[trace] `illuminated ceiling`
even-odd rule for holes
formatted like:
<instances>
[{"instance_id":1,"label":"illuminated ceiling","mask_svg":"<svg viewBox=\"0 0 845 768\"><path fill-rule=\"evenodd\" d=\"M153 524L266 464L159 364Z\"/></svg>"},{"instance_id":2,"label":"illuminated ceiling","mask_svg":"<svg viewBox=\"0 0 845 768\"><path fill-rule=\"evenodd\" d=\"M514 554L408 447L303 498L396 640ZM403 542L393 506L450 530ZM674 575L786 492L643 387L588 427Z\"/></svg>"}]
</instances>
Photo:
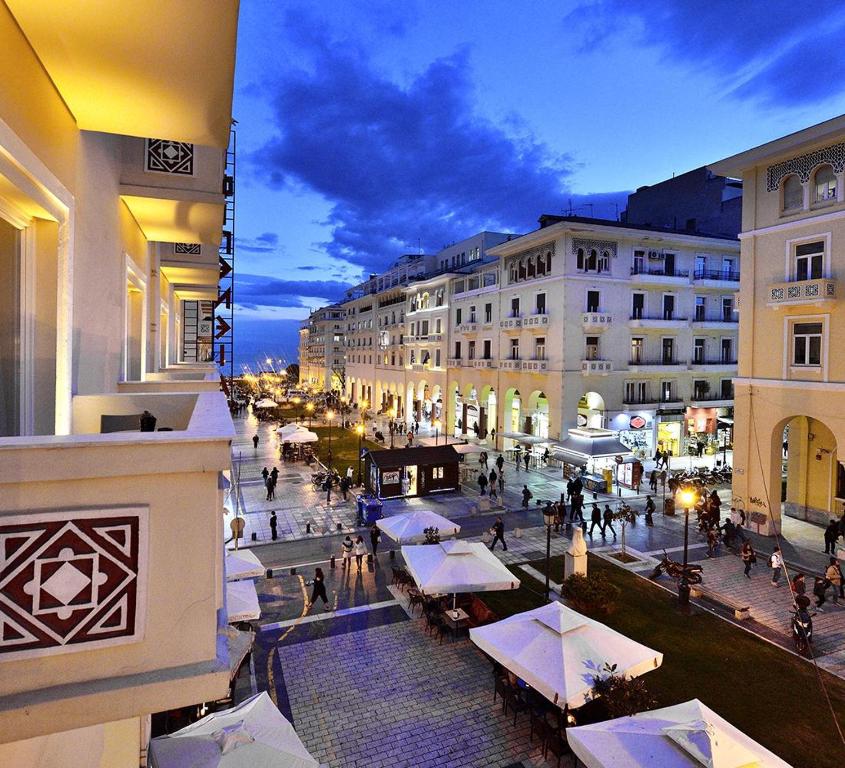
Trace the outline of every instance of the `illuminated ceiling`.
<instances>
[{"instance_id":1,"label":"illuminated ceiling","mask_svg":"<svg viewBox=\"0 0 845 768\"><path fill-rule=\"evenodd\" d=\"M70 4L65 0L4 0L82 129L133 136L171 139L223 148L227 147L231 116L238 10L238 0L132 0L121 2L94 0Z\"/></svg>"},{"instance_id":2,"label":"illuminated ceiling","mask_svg":"<svg viewBox=\"0 0 845 768\"><path fill-rule=\"evenodd\" d=\"M126 204L148 241L181 242L219 245L224 211L224 204L128 195L122 195L121 199Z\"/></svg>"}]
</instances>

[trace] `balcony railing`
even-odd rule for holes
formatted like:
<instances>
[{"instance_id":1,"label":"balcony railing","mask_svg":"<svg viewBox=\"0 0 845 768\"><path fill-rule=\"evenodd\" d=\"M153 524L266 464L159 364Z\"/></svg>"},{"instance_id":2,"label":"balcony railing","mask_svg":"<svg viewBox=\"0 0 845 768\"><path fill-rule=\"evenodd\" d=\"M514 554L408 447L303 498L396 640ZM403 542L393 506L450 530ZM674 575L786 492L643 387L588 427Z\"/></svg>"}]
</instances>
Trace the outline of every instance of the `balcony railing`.
<instances>
[{"instance_id":1,"label":"balcony railing","mask_svg":"<svg viewBox=\"0 0 845 768\"><path fill-rule=\"evenodd\" d=\"M738 320L732 307L730 312L725 311L718 313L710 313L696 312L693 317L692 321L695 323L707 322L726 323L737 323Z\"/></svg>"},{"instance_id":2,"label":"balcony railing","mask_svg":"<svg viewBox=\"0 0 845 768\"><path fill-rule=\"evenodd\" d=\"M713 402L731 400L734 398L733 392L711 392L693 392L692 400L696 402Z\"/></svg>"},{"instance_id":3,"label":"balcony railing","mask_svg":"<svg viewBox=\"0 0 845 768\"><path fill-rule=\"evenodd\" d=\"M462 363L462 358L447 358L447 368L454 368L461 367Z\"/></svg>"},{"instance_id":4,"label":"balcony railing","mask_svg":"<svg viewBox=\"0 0 845 768\"><path fill-rule=\"evenodd\" d=\"M508 358L499 361L499 369L504 370L520 370L522 362L520 359Z\"/></svg>"},{"instance_id":5,"label":"balcony railing","mask_svg":"<svg viewBox=\"0 0 845 768\"><path fill-rule=\"evenodd\" d=\"M457 326L456 331L460 333L474 333L478 331L478 324L474 322L468 322L466 323L462 323Z\"/></svg>"},{"instance_id":6,"label":"balcony railing","mask_svg":"<svg viewBox=\"0 0 845 768\"><path fill-rule=\"evenodd\" d=\"M581 366L582 374L586 375L605 374L612 372L613 368L612 362L608 360L590 359L586 360L582 360Z\"/></svg>"},{"instance_id":7,"label":"balcony railing","mask_svg":"<svg viewBox=\"0 0 845 768\"><path fill-rule=\"evenodd\" d=\"M509 316L505 319L501 320L499 324L501 329L517 329L522 327L523 321L521 317L517 315L518 316Z\"/></svg>"},{"instance_id":8,"label":"balcony railing","mask_svg":"<svg viewBox=\"0 0 845 768\"><path fill-rule=\"evenodd\" d=\"M582 314L582 325L593 329L597 328L600 329L609 325L612 324L612 314L598 311L588 311Z\"/></svg>"},{"instance_id":9,"label":"balcony railing","mask_svg":"<svg viewBox=\"0 0 845 768\"><path fill-rule=\"evenodd\" d=\"M530 360L525 360L521 361L521 370L527 371L544 372L548 369L548 361L544 359L532 359Z\"/></svg>"},{"instance_id":10,"label":"balcony railing","mask_svg":"<svg viewBox=\"0 0 845 768\"><path fill-rule=\"evenodd\" d=\"M694 270L693 278L696 280L713 280L735 282L740 281L740 274L738 270L726 269L697 269Z\"/></svg>"},{"instance_id":11,"label":"balcony railing","mask_svg":"<svg viewBox=\"0 0 845 768\"><path fill-rule=\"evenodd\" d=\"M472 362L472 367L477 368L487 369L491 369L496 367L496 361L492 358L482 358L478 359L474 359Z\"/></svg>"},{"instance_id":12,"label":"balcony railing","mask_svg":"<svg viewBox=\"0 0 845 768\"><path fill-rule=\"evenodd\" d=\"M680 278L689 278L689 270L669 269L661 267L632 266L630 272L632 276L640 275L649 276L656 276Z\"/></svg>"},{"instance_id":13,"label":"balcony railing","mask_svg":"<svg viewBox=\"0 0 845 768\"><path fill-rule=\"evenodd\" d=\"M732 358L722 358L694 357L691 361L691 365L705 366L737 365L737 360Z\"/></svg>"},{"instance_id":14,"label":"balcony railing","mask_svg":"<svg viewBox=\"0 0 845 768\"><path fill-rule=\"evenodd\" d=\"M671 392L668 396L659 397L652 397L647 393L643 395L636 394L634 395L623 395L623 404L628 405L652 405L650 404L664 405L673 404L682 402L675 392Z\"/></svg>"},{"instance_id":15,"label":"balcony railing","mask_svg":"<svg viewBox=\"0 0 845 768\"><path fill-rule=\"evenodd\" d=\"M632 321L637 321L642 320L656 322L687 322L688 318L679 316L673 312L666 312L659 314L652 314L640 313L635 311L631 314L629 319Z\"/></svg>"},{"instance_id":16,"label":"balcony railing","mask_svg":"<svg viewBox=\"0 0 845 768\"><path fill-rule=\"evenodd\" d=\"M672 366L686 364L674 357L661 356L656 358L649 358L643 357L631 359L629 362L629 366Z\"/></svg>"},{"instance_id":17,"label":"balcony railing","mask_svg":"<svg viewBox=\"0 0 845 768\"><path fill-rule=\"evenodd\" d=\"M770 284L768 291L768 305L773 306L796 304L814 304L819 302L835 300L837 280L830 278L819 278L809 280Z\"/></svg>"},{"instance_id":18,"label":"balcony railing","mask_svg":"<svg viewBox=\"0 0 845 768\"><path fill-rule=\"evenodd\" d=\"M548 326L549 322L549 316L547 312L543 311L544 312L536 312L530 316L527 317L522 320L522 327L539 327Z\"/></svg>"}]
</instances>

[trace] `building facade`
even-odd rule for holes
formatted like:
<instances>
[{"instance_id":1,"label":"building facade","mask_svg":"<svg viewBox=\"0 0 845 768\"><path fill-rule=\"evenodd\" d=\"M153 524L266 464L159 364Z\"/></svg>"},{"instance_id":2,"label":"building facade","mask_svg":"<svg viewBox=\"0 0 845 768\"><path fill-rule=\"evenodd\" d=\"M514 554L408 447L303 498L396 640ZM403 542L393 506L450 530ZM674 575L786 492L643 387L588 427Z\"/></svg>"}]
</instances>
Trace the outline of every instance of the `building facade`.
<instances>
[{"instance_id":1,"label":"building facade","mask_svg":"<svg viewBox=\"0 0 845 768\"><path fill-rule=\"evenodd\" d=\"M241 641L227 629L223 567L222 474L231 469L232 424L216 366L196 362L213 357L222 222L231 185L223 176L230 133L237 3L221 2L213 13L191 0L170 9L167 26L156 22L156 3L123 4L107 14L86 4L31 4L12 1L0 5L0 258L4 274L0 347L0 709L0 765L61 766L78 759L89 765L134 768L144 759L152 714L225 697ZM139 416L150 410L162 431L139 432ZM187 51L180 36L190 27L196 43Z\"/></svg>"},{"instance_id":2,"label":"building facade","mask_svg":"<svg viewBox=\"0 0 845 768\"><path fill-rule=\"evenodd\" d=\"M747 509L764 531L779 530L782 513L822 523L841 514L845 488L845 474L837 448L845 438L845 359L836 353L838 332L845 329L845 317L838 302L838 276L845 267L845 118L839 117L730 157L713 165L714 172L743 177L742 277L740 295L740 359L735 408L734 503Z\"/></svg>"},{"instance_id":3,"label":"building facade","mask_svg":"<svg viewBox=\"0 0 845 768\"><path fill-rule=\"evenodd\" d=\"M345 376L344 323L344 310L338 305L317 309L311 313L307 322L300 331L300 382L308 387L322 391L340 390L344 388Z\"/></svg>"}]
</instances>

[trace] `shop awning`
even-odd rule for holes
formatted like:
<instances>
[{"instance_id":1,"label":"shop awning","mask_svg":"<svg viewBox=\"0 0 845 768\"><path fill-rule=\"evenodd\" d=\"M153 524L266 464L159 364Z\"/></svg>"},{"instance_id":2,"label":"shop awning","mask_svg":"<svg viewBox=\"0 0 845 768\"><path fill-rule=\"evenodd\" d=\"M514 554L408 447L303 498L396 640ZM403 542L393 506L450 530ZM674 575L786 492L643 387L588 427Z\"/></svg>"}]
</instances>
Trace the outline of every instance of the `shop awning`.
<instances>
[{"instance_id":1,"label":"shop awning","mask_svg":"<svg viewBox=\"0 0 845 768\"><path fill-rule=\"evenodd\" d=\"M578 454L562 449L555 445L552 449L552 456L556 459L567 464L579 467L584 467L587 465L588 459L582 455Z\"/></svg>"},{"instance_id":2,"label":"shop awning","mask_svg":"<svg viewBox=\"0 0 845 768\"><path fill-rule=\"evenodd\" d=\"M552 450L554 456L569 454L586 459L631 455L630 449L623 443L616 438L615 434L607 430L572 429L567 438L554 445Z\"/></svg>"},{"instance_id":3,"label":"shop awning","mask_svg":"<svg viewBox=\"0 0 845 768\"><path fill-rule=\"evenodd\" d=\"M541 444L551 444L554 442L550 438L546 438L519 432L506 432L499 435L502 437L512 439L519 442L532 445Z\"/></svg>"},{"instance_id":4,"label":"shop awning","mask_svg":"<svg viewBox=\"0 0 845 768\"><path fill-rule=\"evenodd\" d=\"M259 620L261 613L257 593L254 583L249 580L227 582L226 589L227 622L232 623Z\"/></svg>"},{"instance_id":5,"label":"shop awning","mask_svg":"<svg viewBox=\"0 0 845 768\"><path fill-rule=\"evenodd\" d=\"M440 464L456 464L461 460L453 445L443 445L441 446L426 446L396 449L372 450L367 454L371 462L377 466L389 468L407 466L428 466Z\"/></svg>"},{"instance_id":6,"label":"shop awning","mask_svg":"<svg viewBox=\"0 0 845 768\"><path fill-rule=\"evenodd\" d=\"M729 425L733 425L735 420L731 417L717 417L717 421L721 423Z\"/></svg>"},{"instance_id":7,"label":"shop awning","mask_svg":"<svg viewBox=\"0 0 845 768\"><path fill-rule=\"evenodd\" d=\"M228 626L218 631L218 649L221 643L225 644L229 662L230 680L234 678L246 656L252 648L255 636L255 632L244 631L238 630L231 626Z\"/></svg>"}]
</instances>

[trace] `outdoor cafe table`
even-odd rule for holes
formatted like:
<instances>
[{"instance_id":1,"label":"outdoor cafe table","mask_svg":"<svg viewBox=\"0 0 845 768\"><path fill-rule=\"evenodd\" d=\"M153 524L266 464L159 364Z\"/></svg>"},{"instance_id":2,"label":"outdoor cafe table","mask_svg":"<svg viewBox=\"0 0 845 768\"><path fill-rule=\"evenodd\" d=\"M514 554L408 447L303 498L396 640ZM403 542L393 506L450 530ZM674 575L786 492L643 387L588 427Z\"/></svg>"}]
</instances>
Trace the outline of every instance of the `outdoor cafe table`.
<instances>
[{"instance_id":1,"label":"outdoor cafe table","mask_svg":"<svg viewBox=\"0 0 845 768\"><path fill-rule=\"evenodd\" d=\"M455 628L457 628L470 617L468 615L462 608L454 609L449 609L443 610L443 614L447 620Z\"/></svg>"}]
</instances>

